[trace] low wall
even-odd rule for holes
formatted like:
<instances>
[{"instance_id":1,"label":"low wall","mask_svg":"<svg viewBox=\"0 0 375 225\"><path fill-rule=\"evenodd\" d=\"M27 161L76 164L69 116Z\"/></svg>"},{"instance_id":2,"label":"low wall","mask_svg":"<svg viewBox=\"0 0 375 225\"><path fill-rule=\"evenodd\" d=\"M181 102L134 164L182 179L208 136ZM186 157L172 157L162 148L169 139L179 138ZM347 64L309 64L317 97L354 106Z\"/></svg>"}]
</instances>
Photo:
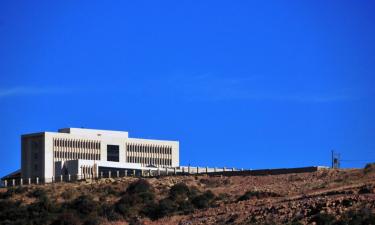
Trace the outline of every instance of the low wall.
<instances>
[{"instance_id":1,"label":"low wall","mask_svg":"<svg viewBox=\"0 0 375 225\"><path fill-rule=\"evenodd\" d=\"M234 171L229 171L211 172L207 174L211 175L215 175L234 176L255 176L276 175L285 174L296 173L300 173L315 172L324 168L325 169L324 167L312 166L313 167L309 167L289 168L269 169L252 170Z\"/></svg>"}]
</instances>

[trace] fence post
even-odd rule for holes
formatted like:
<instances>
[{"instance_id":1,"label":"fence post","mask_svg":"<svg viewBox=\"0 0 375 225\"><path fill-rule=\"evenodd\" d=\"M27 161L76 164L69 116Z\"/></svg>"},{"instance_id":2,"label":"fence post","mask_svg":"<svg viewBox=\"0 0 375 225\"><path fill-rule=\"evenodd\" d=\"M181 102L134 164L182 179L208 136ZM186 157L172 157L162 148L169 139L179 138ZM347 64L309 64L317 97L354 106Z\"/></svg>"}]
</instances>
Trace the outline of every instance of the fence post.
<instances>
[{"instance_id":1,"label":"fence post","mask_svg":"<svg viewBox=\"0 0 375 225\"><path fill-rule=\"evenodd\" d=\"M176 175L177 174L176 169L174 166L174 175Z\"/></svg>"},{"instance_id":2,"label":"fence post","mask_svg":"<svg viewBox=\"0 0 375 225\"><path fill-rule=\"evenodd\" d=\"M68 179L69 183L71 180L71 176L72 175L68 174Z\"/></svg>"},{"instance_id":3,"label":"fence post","mask_svg":"<svg viewBox=\"0 0 375 225\"><path fill-rule=\"evenodd\" d=\"M133 169L133 174L134 178L136 175L136 171L137 170Z\"/></svg>"},{"instance_id":4,"label":"fence post","mask_svg":"<svg viewBox=\"0 0 375 225\"><path fill-rule=\"evenodd\" d=\"M36 177L36 184L39 184L39 177Z\"/></svg>"},{"instance_id":5,"label":"fence post","mask_svg":"<svg viewBox=\"0 0 375 225\"><path fill-rule=\"evenodd\" d=\"M168 168L166 166L165 170L167 176L168 174Z\"/></svg>"},{"instance_id":6,"label":"fence post","mask_svg":"<svg viewBox=\"0 0 375 225\"><path fill-rule=\"evenodd\" d=\"M23 180L24 179L20 178L20 186L24 185L23 184Z\"/></svg>"},{"instance_id":7,"label":"fence post","mask_svg":"<svg viewBox=\"0 0 375 225\"><path fill-rule=\"evenodd\" d=\"M117 171L117 178L119 178L119 171Z\"/></svg>"},{"instance_id":8,"label":"fence post","mask_svg":"<svg viewBox=\"0 0 375 225\"><path fill-rule=\"evenodd\" d=\"M190 164L188 167L188 174L190 174Z\"/></svg>"},{"instance_id":9,"label":"fence post","mask_svg":"<svg viewBox=\"0 0 375 225\"><path fill-rule=\"evenodd\" d=\"M7 187L7 180L4 180L4 186Z\"/></svg>"},{"instance_id":10,"label":"fence post","mask_svg":"<svg viewBox=\"0 0 375 225\"><path fill-rule=\"evenodd\" d=\"M111 178L111 171L109 171L108 178Z\"/></svg>"},{"instance_id":11,"label":"fence post","mask_svg":"<svg viewBox=\"0 0 375 225\"><path fill-rule=\"evenodd\" d=\"M28 178L28 185L32 184L31 183L31 178Z\"/></svg>"},{"instance_id":12,"label":"fence post","mask_svg":"<svg viewBox=\"0 0 375 225\"><path fill-rule=\"evenodd\" d=\"M60 182L63 182L63 175L60 175Z\"/></svg>"},{"instance_id":13,"label":"fence post","mask_svg":"<svg viewBox=\"0 0 375 225\"><path fill-rule=\"evenodd\" d=\"M125 178L127 176L127 172L129 171L125 170Z\"/></svg>"},{"instance_id":14,"label":"fence post","mask_svg":"<svg viewBox=\"0 0 375 225\"><path fill-rule=\"evenodd\" d=\"M160 168L158 166L158 176L160 176Z\"/></svg>"},{"instance_id":15,"label":"fence post","mask_svg":"<svg viewBox=\"0 0 375 225\"><path fill-rule=\"evenodd\" d=\"M12 179L12 186L15 186L15 179Z\"/></svg>"},{"instance_id":16,"label":"fence post","mask_svg":"<svg viewBox=\"0 0 375 225\"><path fill-rule=\"evenodd\" d=\"M103 172L100 172L100 178L103 178Z\"/></svg>"}]
</instances>

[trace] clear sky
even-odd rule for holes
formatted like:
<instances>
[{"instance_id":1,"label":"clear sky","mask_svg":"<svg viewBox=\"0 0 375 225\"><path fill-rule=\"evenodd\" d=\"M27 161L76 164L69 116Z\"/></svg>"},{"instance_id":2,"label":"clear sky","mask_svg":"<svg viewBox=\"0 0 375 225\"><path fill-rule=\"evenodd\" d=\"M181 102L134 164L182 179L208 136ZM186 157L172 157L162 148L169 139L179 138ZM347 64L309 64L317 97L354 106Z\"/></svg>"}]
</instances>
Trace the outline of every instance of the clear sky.
<instances>
[{"instance_id":1,"label":"clear sky","mask_svg":"<svg viewBox=\"0 0 375 225\"><path fill-rule=\"evenodd\" d=\"M20 167L20 135L24 133L56 130L63 127L79 127L128 131L131 137L180 140L180 164L189 165L254 168L293 167L315 165L330 165L330 150L335 149L347 160L360 160L342 162L343 167L362 167L366 161L375 161L375 5L372 1L134 1L9 1L0 1L0 176Z\"/></svg>"}]
</instances>

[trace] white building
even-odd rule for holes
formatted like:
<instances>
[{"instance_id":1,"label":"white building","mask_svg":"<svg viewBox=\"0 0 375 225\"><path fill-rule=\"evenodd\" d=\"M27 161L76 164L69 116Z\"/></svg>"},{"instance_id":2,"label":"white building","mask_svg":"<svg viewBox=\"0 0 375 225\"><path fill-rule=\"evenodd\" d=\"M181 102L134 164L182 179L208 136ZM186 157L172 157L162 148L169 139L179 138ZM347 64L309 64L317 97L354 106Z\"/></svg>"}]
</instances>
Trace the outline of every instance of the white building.
<instances>
[{"instance_id":1,"label":"white building","mask_svg":"<svg viewBox=\"0 0 375 225\"><path fill-rule=\"evenodd\" d=\"M179 167L179 141L174 141L156 140L132 138L128 138L128 132L120 131L114 131L74 128L58 129L58 132L45 132L21 135L22 142L21 146L22 150L21 163L21 177L25 179L38 177L42 181L48 182L53 178L59 177L63 175L81 176L85 175L92 176L98 176L102 173L108 173L110 170L113 175L118 171L123 172L167 169Z\"/></svg>"}]
</instances>

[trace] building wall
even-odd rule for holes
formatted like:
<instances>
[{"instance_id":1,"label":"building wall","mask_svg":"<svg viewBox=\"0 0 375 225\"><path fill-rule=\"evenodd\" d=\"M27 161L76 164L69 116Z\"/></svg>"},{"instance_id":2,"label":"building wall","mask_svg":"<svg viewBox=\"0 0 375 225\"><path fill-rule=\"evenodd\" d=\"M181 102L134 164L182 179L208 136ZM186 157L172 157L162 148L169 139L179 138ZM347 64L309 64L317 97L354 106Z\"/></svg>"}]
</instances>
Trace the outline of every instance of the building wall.
<instances>
[{"instance_id":1,"label":"building wall","mask_svg":"<svg viewBox=\"0 0 375 225\"><path fill-rule=\"evenodd\" d=\"M106 162L108 158L107 153L107 145L115 145L119 146L119 163L134 163L145 167L151 164L158 167L175 167L179 166L179 143L176 141L152 140L148 139L128 138L128 132L95 130L75 128L66 128L58 130L61 132L45 132L37 134L22 135L22 177L44 177L49 178L58 175L57 170L61 171L62 167L64 166L64 162L71 160L87 160L95 162ZM30 145L35 142L41 142L37 150ZM33 158L32 154L38 150L38 158ZM32 166L37 165L39 171L33 171ZM62 162L61 164L55 162Z\"/></svg>"},{"instance_id":2,"label":"building wall","mask_svg":"<svg viewBox=\"0 0 375 225\"><path fill-rule=\"evenodd\" d=\"M45 142L44 133L40 133L38 134L22 136L21 141L21 173L24 178L35 177L44 177L44 166L45 154L44 156Z\"/></svg>"}]
</instances>

